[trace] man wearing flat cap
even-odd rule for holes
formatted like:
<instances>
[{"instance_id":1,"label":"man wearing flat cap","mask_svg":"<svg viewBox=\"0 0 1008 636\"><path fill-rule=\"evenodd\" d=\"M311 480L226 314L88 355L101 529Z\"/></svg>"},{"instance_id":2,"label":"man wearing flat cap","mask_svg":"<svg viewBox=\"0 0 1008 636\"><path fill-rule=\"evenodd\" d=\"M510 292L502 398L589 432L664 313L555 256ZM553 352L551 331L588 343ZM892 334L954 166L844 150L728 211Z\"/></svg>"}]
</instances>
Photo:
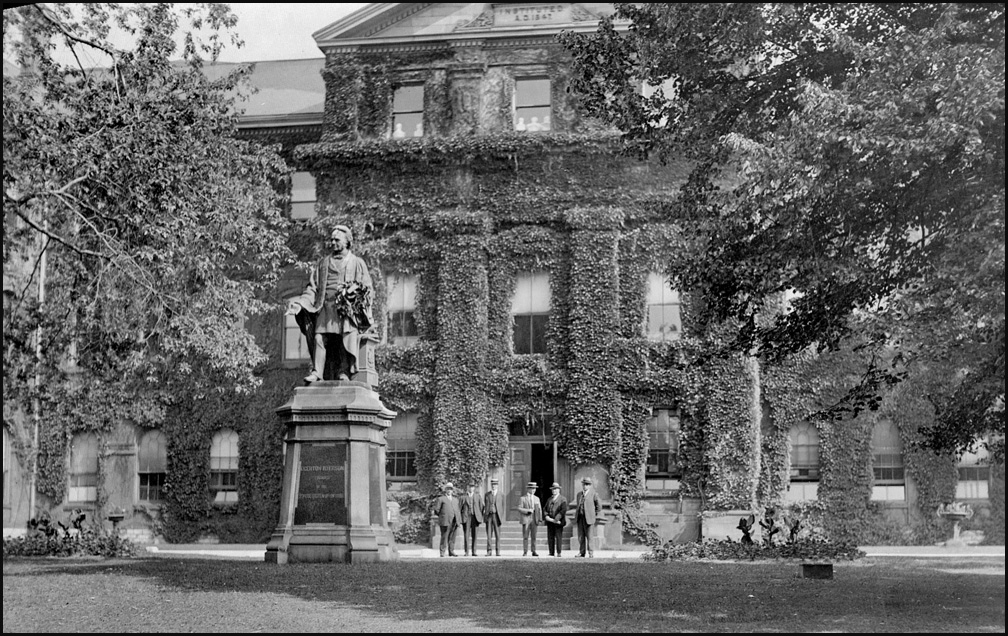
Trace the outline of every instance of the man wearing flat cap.
<instances>
[{"instance_id":1,"label":"man wearing flat cap","mask_svg":"<svg viewBox=\"0 0 1008 636\"><path fill-rule=\"evenodd\" d=\"M538 557L535 546L538 525L543 522L543 512L540 500L536 494L537 482L527 482L527 493L519 500L518 509L520 513L520 522L522 526L523 540L523 556L528 556L530 540L532 556Z\"/></svg>"},{"instance_id":2,"label":"man wearing flat cap","mask_svg":"<svg viewBox=\"0 0 1008 636\"><path fill-rule=\"evenodd\" d=\"M592 528L601 514L601 503L593 486L591 478L585 477L582 481L582 492L577 493L576 504L576 520L579 537L579 552L578 557L586 557L586 551L588 558L593 557L593 548L590 534Z\"/></svg>"},{"instance_id":3,"label":"man wearing flat cap","mask_svg":"<svg viewBox=\"0 0 1008 636\"><path fill-rule=\"evenodd\" d=\"M568 505L566 498L562 495L559 483L555 482L551 486L551 497L545 502L544 512L547 529L548 546L550 556L560 557L562 552L562 536L565 525Z\"/></svg>"},{"instance_id":4,"label":"man wearing flat cap","mask_svg":"<svg viewBox=\"0 0 1008 636\"><path fill-rule=\"evenodd\" d=\"M491 479L491 489L485 495L483 513L487 539L487 556L491 556L491 538L493 538L493 546L496 552L496 556L500 556L500 527L506 515L505 503L503 493L499 491L499 483L498 479Z\"/></svg>"},{"instance_id":5,"label":"man wearing flat cap","mask_svg":"<svg viewBox=\"0 0 1008 636\"><path fill-rule=\"evenodd\" d=\"M351 229L344 225L336 225L326 243L332 253L321 258L312 270L308 284L301 296L290 302L286 313L293 316L306 339L314 368L304 379L308 384L325 379L346 381L358 372L359 341L361 333L368 331L373 324L372 311L373 284L365 262L350 251L353 241ZM335 367L326 379L327 346L337 355Z\"/></svg>"},{"instance_id":6,"label":"man wearing flat cap","mask_svg":"<svg viewBox=\"0 0 1008 636\"><path fill-rule=\"evenodd\" d=\"M447 552L450 557L458 556L455 552L455 543L457 531L462 522L462 516L458 500L454 495L452 482L446 482L443 487L443 493L438 499L435 505L433 514L437 517L441 533L440 546L440 556L444 557Z\"/></svg>"}]
</instances>

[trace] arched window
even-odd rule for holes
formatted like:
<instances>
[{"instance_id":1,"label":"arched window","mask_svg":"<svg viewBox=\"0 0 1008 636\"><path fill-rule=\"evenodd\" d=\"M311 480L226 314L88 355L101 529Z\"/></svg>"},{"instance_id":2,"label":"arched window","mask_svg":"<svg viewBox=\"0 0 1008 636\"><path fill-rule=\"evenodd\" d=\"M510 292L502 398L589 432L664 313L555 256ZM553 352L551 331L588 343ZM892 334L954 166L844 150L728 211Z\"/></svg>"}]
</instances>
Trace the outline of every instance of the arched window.
<instances>
[{"instance_id":1,"label":"arched window","mask_svg":"<svg viewBox=\"0 0 1008 636\"><path fill-rule=\"evenodd\" d=\"M551 294L549 273L545 272L521 273L517 278L515 290L512 300L513 338L513 353L518 354L533 354L546 353L546 332L549 324Z\"/></svg>"},{"instance_id":2,"label":"arched window","mask_svg":"<svg viewBox=\"0 0 1008 636\"><path fill-rule=\"evenodd\" d=\"M98 437L94 432L74 434L71 441L70 450L69 484L67 502L94 502L97 498L98 470Z\"/></svg>"},{"instance_id":3,"label":"arched window","mask_svg":"<svg viewBox=\"0 0 1008 636\"><path fill-rule=\"evenodd\" d=\"M141 438L138 448L138 466L139 496L139 501L159 502L163 500L163 489L166 477L167 463L167 456L166 437L161 431L153 430L145 433Z\"/></svg>"},{"instance_id":4,"label":"arched window","mask_svg":"<svg viewBox=\"0 0 1008 636\"><path fill-rule=\"evenodd\" d=\"M210 478L210 491L212 500L216 503L230 503L238 501L237 483L239 458L238 439L238 434L230 429L222 429L213 436L210 452L211 473Z\"/></svg>"},{"instance_id":5,"label":"arched window","mask_svg":"<svg viewBox=\"0 0 1008 636\"><path fill-rule=\"evenodd\" d=\"M872 453L873 487L872 500L905 500L905 475L903 453L903 445L898 428L894 423L888 420L883 420L876 423L874 427L871 447Z\"/></svg>"},{"instance_id":6,"label":"arched window","mask_svg":"<svg viewBox=\"0 0 1008 636\"><path fill-rule=\"evenodd\" d=\"M648 276L647 287L647 307L646 322L647 336L649 340L659 342L677 340L681 335L682 328L681 319L681 305L678 292L670 288L665 276L651 271Z\"/></svg>"},{"instance_id":7,"label":"arched window","mask_svg":"<svg viewBox=\"0 0 1008 636\"><path fill-rule=\"evenodd\" d=\"M806 422L794 424L790 429L791 459L790 481L815 481L819 479L819 435L818 430L813 424Z\"/></svg>"}]
</instances>

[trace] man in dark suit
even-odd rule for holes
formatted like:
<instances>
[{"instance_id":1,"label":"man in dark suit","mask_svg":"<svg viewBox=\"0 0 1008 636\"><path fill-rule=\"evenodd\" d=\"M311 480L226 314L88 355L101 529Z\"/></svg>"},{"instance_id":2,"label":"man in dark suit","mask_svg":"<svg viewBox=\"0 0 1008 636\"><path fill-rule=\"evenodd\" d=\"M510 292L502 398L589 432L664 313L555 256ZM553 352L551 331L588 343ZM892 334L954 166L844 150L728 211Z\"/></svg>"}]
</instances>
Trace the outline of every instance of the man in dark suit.
<instances>
[{"instance_id":1,"label":"man in dark suit","mask_svg":"<svg viewBox=\"0 0 1008 636\"><path fill-rule=\"evenodd\" d=\"M561 493L560 483L554 482L551 486L551 496L546 502L544 509L548 536L549 555L560 557L562 552L562 540L563 530L565 526L568 503L566 499Z\"/></svg>"},{"instance_id":2,"label":"man in dark suit","mask_svg":"<svg viewBox=\"0 0 1008 636\"><path fill-rule=\"evenodd\" d=\"M527 493L520 499L518 507L523 534L523 557L528 555L530 538L532 556L538 557L535 546L538 525L543 521L543 513L541 503L535 492L537 488L537 482L528 482L527 487Z\"/></svg>"},{"instance_id":3,"label":"man in dark suit","mask_svg":"<svg viewBox=\"0 0 1008 636\"><path fill-rule=\"evenodd\" d=\"M460 497L465 556L476 556L476 541L478 525L484 521L483 509L484 505L483 498L475 493L475 484L470 482L467 488L467 493Z\"/></svg>"},{"instance_id":4,"label":"man in dark suit","mask_svg":"<svg viewBox=\"0 0 1008 636\"><path fill-rule=\"evenodd\" d=\"M593 548L590 534L592 528L601 514L601 503L593 486L591 478L586 477L582 479L583 490L577 494L576 503L576 520L579 536L579 552L578 557L585 557L587 548L587 557L593 557Z\"/></svg>"},{"instance_id":5,"label":"man in dark suit","mask_svg":"<svg viewBox=\"0 0 1008 636\"><path fill-rule=\"evenodd\" d=\"M500 556L500 527L506 516L506 512L504 496L498 489L498 479L491 479L491 491L486 493L484 500L484 522L486 527L487 545L487 556L491 556L491 537L495 538L493 545L496 552L496 556Z\"/></svg>"},{"instance_id":6,"label":"man in dark suit","mask_svg":"<svg viewBox=\"0 0 1008 636\"><path fill-rule=\"evenodd\" d=\"M457 530L462 521L462 517L458 501L453 494L453 485L450 481L443 486L444 494L438 498L434 508L434 514L437 518L441 533L440 548L440 556L444 558L447 549L448 556L457 556L454 549Z\"/></svg>"}]
</instances>

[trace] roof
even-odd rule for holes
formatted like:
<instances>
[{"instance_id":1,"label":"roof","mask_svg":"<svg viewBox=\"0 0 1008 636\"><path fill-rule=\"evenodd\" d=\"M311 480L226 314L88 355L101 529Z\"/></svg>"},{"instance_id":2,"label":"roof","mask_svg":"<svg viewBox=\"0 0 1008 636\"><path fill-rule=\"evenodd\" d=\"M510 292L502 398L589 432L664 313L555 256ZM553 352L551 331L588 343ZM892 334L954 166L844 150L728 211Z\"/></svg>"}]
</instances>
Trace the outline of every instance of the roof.
<instances>
[{"instance_id":1,"label":"roof","mask_svg":"<svg viewBox=\"0 0 1008 636\"><path fill-rule=\"evenodd\" d=\"M263 61L253 62L253 71L250 77L250 84L259 90L241 105L244 109L243 122L249 124L256 122L264 123L279 118L286 118L285 123L316 120L320 122L324 110L325 86L321 73L325 63L324 57L310 59ZM236 63L218 63L204 66L204 71L211 79L221 77L242 64Z\"/></svg>"},{"instance_id":2,"label":"roof","mask_svg":"<svg viewBox=\"0 0 1008 636\"><path fill-rule=\"evenodd\" d=\"M372 3L317 31L312 36L323 52L338 50L352 51L359 47L400 49L441 44L496 40L523 40L529 38L551 37L563 30L593 32L597 29L600 16L614 13L613 3Z\"/></svg>"}]
</instances>

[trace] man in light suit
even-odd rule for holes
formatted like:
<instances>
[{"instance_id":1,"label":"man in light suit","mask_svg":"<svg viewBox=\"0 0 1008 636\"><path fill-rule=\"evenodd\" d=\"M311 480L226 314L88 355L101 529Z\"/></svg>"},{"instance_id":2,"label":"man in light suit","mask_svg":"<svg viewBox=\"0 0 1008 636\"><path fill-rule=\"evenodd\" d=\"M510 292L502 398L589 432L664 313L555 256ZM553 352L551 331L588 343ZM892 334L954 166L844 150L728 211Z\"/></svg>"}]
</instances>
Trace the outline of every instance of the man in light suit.
<instances>
[{"instance_id":1,"label":"man in light suit","mask_svg":"<svg viewBox=\"0 0 1008 636\"><path fill-rule=\"evenodd\" d=\"M444 557L447 551L449 556L457 556L454 549L457 530L462 521L462 517L458 501L453 494L453 485L450 481L443 486L444 494L438 498L434 508L434 514L438 519L441 532L440 547L440 556Z\"/></svg>"},{"instance_id":2,"label":"man in light suit","mask_svg":"<svg viewBox=\"0 0 1008 636\"><path fill-rule=\"evenodd\" d=\"M529 543L531 539L532 556L538 557L535 546L538 525L542 523L543 517L541 502L535 493L537 488L537 482L527 482L527 493L520 499L518 507L520 513L520 521L522 525L523 541L523 556L528 556Z\"/></svg>"},{"instance_id":3,"label":"man in light suit","mask_svg":"<svg viewBox=\"0 0 1008 636\"><path fill-rule=\"evenodd\" d=\"M592 528L601 514L601 504L590 478L586 477L582 479L583 490L577 494L576 503L576 520L579 536L579 552L578 557L585 557L587 548L587 557L593 557L593 548L590 535Z\"/></svg>"},{"instance_id":4,"label":"man in light suit","mask_svg":"<svg viewBox=\"0 0 1008 636\"><path fill-rule=\"evenodd\" d=\"M467 493L460 497L465 556L476 556L476 541L478 525L483 522L483 498L475 493L475 484L470 482L467 488Z\"/></svg>"},{"instance_id":5,"label":"man in light suit","mask_svg":"<svg viewBox=\"0 0 1008 636\"><path fill-rule=\"evenodd\" d=\"M498 489L498 479L491 479L491 490L486 493L484 500L484 522L486 527L487 545L487 556L491 556L491 537L494 538L494 547L496 551L496 556L500 556L500 527L504 518L506 518L506 512L504 496Z\"/></svg>"}]
</instances>

